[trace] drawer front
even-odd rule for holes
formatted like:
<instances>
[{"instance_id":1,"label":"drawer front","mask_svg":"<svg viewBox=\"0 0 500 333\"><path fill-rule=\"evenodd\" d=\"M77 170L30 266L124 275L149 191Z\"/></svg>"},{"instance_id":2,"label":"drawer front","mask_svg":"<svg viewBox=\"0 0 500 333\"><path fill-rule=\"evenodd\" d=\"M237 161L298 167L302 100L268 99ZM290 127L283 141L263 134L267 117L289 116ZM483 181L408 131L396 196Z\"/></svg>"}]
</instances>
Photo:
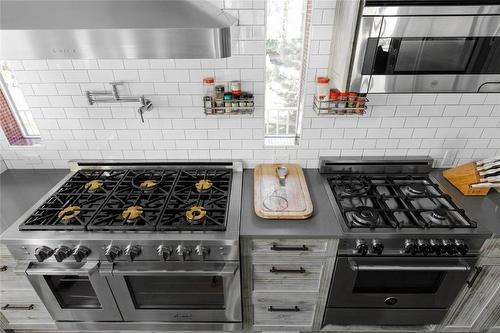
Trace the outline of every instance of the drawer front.
<instances>
[{"instance_id":1,"label":"drawer front","mask_svg":"<svg viewBox=\"0 0 500 333\"><path fill-rule=\"evenodd\" d=\"M500 258L500 241L499 237L494 239L489 239L485 241L481 250L481 256L483 257Z\"/></svg>"},{"instance_id":2,"label":"drawer front","mask_svg":"<svg viewBox=\"0 0 500 333\"><path fill-rule=\"evenodd\" d=\"M40 299L34 290L35 289L27 289L25 290L0 290L0 306L4 307L3 306L8 303L14 304L21 303L42 303Z\"/></svg>"},{"instance_id":3,"label":"drawer front","mask_svg":"<svg viewBox=\"0 0 500 333\"><path fill-rule=\"evenodd\" d=\"M314 316L315 304L300 304L296 303L286 304L278 304L281 302L273 302L275 303L263 304L254 304L254 325L285 326L294 326L292 325L308 326L312 325Z\"/></svg>"},{"instance_id":4,"label":"drawer front","mask_svg":"<svg viewBox=\"0 0 500 333\"><path fill-rule=\"evenodd\" d=\"M5 291L16 289L32 289L31 285L26 277L25 273L22 272L14 273L15 263L7 263L9 264L0 263L0 289Z\"/></svg>"},{"instance_id":5,"label":"drawer front","mask_svg":"<svg viewBox=\"0 0 500 333\"><path fill-rule=\"evenodd\" d=\"M328 241L323 239L282 239L278 240L268 239L262 240L252 240L252 256L257 256L261 255L266 256L272 255L274 257L292 256L297 257L322 257L327 255L327 249Z\"/></svg>"},{"instance_id":6,"label":"drawer front","mask_svg":"<svg viewBox=\"0 0 500 333\"><path fill-rule=\"evenodd\" d=\"M323 263L312 263L296 262L298 263L268 264L253 264L252 267L253 271L252 275L253 281L253 290L258 291L270 290L283 291L289 290L292 291L309 291L313 292L318 291L323 267Z\"/></svg>"},{"instance_id":7,"label":"drawer front","mask_svg":"<svg viewBox=\"0 0 500 333\"><path fill-rule=\"evenodd\" d=\"M41 323L49 323L53 322L52 318L45 308L42 303L33 303L27 302L23 301L18 301L15 303L8 303L8 307L3 301L2 304L1 313L8 321L10 325L30 324Z\"/></svg>"},{"instance_id":8,"label":"drawer front","mask_svg":"<svg viewBox=\"0 0 500 333\"><path fill-rule=\"evenodd\" d=\"M315 304L318 298L318 293L308 292L252 292L252 304L257 305L270 305L268 304L282 305L286 306L287 305L308 305Z\"/></svg>"}]
</instances>

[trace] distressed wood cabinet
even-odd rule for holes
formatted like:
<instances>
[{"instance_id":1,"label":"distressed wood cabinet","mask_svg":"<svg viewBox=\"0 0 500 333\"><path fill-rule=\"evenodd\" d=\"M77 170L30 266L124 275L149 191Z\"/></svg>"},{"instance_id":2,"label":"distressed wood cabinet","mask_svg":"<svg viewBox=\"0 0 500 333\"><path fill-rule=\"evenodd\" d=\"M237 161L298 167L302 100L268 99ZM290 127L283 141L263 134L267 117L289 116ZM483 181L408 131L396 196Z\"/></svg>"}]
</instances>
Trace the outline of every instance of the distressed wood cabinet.
<instances>
[{"instance_id":1,"label":"distressed wood cabinet","mask_svg":"<svg viewBox=\"0 0 500 333\"><path fill-rule=\"evenodd\" d=\"M242 283L244 324L247 329L273 331L271 330L315 331L320 329L326 303L337 250L338 241L323 239L242 239L241 243L242 253L242 270L243 276Z\"/></svg>"},{"instance_id":2,"label":"distressed wood cabinet","mask_svg":"<svg viewBox=\"0 0 500 333\"><path fill-rule=\"evenodd\" d=\"M0 319L1 322L0 327L7 329L56 329L55 323L23 273L17 273L14 271L16 263L7 248L2 244L0 247Z\"/></svg>"},{"instance_id":3,"label":"distressed wood cabinet","mask_svg":"<svg viewBox=\"0 0 500 333\"><path fill-rule=\"evenodd\" d=\"M442 325L437 328L437 332L485 332L498 330L500 319L500 239L491 239L486 241L481 251L481 256L476 265L476 269L471 274L468 285L464 287L446 317Z\"/></svg>"}]
</instances>

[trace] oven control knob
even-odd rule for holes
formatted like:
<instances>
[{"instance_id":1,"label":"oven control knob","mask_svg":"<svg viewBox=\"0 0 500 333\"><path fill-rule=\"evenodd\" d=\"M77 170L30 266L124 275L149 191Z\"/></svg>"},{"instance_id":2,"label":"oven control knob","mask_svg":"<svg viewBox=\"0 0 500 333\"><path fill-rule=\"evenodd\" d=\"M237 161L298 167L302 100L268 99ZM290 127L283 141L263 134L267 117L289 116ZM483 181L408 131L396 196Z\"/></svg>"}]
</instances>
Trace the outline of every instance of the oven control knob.
<instances>
[{"instance_id":1,"label":"oven control knob","mask_svg":"<svg viewBox=\"0 0 500 333\"><path fill-rule=\"evenodd\" d=\"M105 256L108 262L113 262L117 256L118 257L121 253L121 251L120 247L112 245L108 245L105 250Z\"/></svg>"},{"instance_id":2,"label":"oven control knob","mask_svg":"<svg viewBox=\"0 0 500 333\"><path fill-rule=\"evenodd\" d=\"M440 255L444 252L444 250L443 243L440 241L435 239L431 239L430 242L431 252L432 252L439 256Z\"/></svg>"},{"instance_id":3,"label":"oven control knob","mask_svg":"<svg viewBox=\"0 0 500 333\"><path fill-rule=\"evenodd\" d=\"M377 240L373 240L372 243L372 253L374 253L378 255L381 255L384 249L384 245L379 241Z\"/></svg>"},{"instance_id":4,"label":"oven control knob","mask_svg":"<svg viewBox=\"0 0 500 333\"><path fill-rule=\"evenodd\" d=\"M170 247L165 247L167 246L160 245L157 250L157 254L162 257L164 261L167 261L170 256L171 256L173 251L172 250Z\"/></svg>"},{"instance_id":5,"label":"oven control knob","mask_svg":"<svg viewBox=\"0 0 500 333\"><path fill-rule=\"evenodd\" d=\"M195 248L195 254L201 257L201 260L205 260L206 256L209 254L210 250L208 248L204 247L201 245L197 245Z\"/></svg>"},{"instance_id":6,"label":"oven control knob","mask_svg":"<svg viewBox=\"0 0 500 333\"><path fill-rule=\"evenodd\" d=\"M443 248L446 253L450 255L453 255L457 253L457 248L455 244L455 243L450 240L443 240Z\"/></svg>"},{"instance_id":7,"label":"oven control knob","mask_svg":"<svg viewBox=\"0 0 500 333\"><path fill-rule=\"evenodd\" d=\"M72 252L72 249L68 247L63 245L64 246L59 246L54 252L54 258L55 258L57 262L62 262L62 261L70 256Z\"/></svg>"},{"instance_id":8,"label":"oven control knob","mask_svg":"<svg viewBox=\"0 0 500 333\"><path fill-rule=\"evenodd\" d=\"M140 246L136 245L132 245L130 244L125 248L124 255L126 256L128 261L130 262L134 261L135 257L141 254L141 250Z\"/></svg>"},{"instance_id":9,"label":"oven control knob","mask_svg":"<svg viewBox=\"0 0 500 333\"><path fill-rule=\"evenodd\" d=\"M461 255L465 256L467 253L469 249L468 247L463 240L455 240L455 245L457 250Z\"/></svg>"},{"instance_id":10,"label":"oven control knob","mask_svg":"<svg viewBox=\"0 0 500 333\"><path fill-rule=\"evenodd\" d=\"M190 256L191 252L192 251L188 248L181 245L179 245L176 249L176 254L181 257L181 260L184 261L185 261L187 256Z\"/></svg>"},{"instance_id":11,"label":"oven control knob","mask_svg":"<svg viewBox=\"0 0 500 333\"><path fill-rule=\"evenodd\" d=\"M84 246L78 245L73 251L73 256L76 262L80 262L87 257L90 253L91 252L90 249Z\"/></svg>"},{"instance_id":12,"label":"oven control knob","mask_svg":"<svg viewBox=\"0 0 500 333\"><path fill-rule=\"evenodd\" d=\"M414 240L409 239L405 240L404 248L404 252L407 254L416 255L418 252L419 248L417 242Z\"/></svg>"},{"instance_id":13,"label":"oven control knob","mask_svg":"<svg viewBox=\"0 0 500 333\"><path fill-rule=\"evenodd\" d=\"M425 256L426 256L433 251L430 244L429 241L425 240L418 240L418 251L424 255Z\"/></svg>"},{"instance_id":14,"label":"oven control knob","mask_svg":"<svg viewBox=\"0 0 500 333\"><path fill-rule=\"evenodd\" d=\"M356 252L359 254L363 255L363 256L367 254L368 252L368 247L365 241L363 240L357 240L356 243Z\"/></svg>"},{"instance_id":15,"label":"oven control knob","mask_svg":"<svg viewBox=\"0 0 500 333\"><path fill-rule=\"evenodd\" d=\"M38 262L42 262L46 259L50 257L54 252L54 250L49 247L45 246L41 246L41 247L35 249L34 255Z\"/></svg>"}]
</instances>

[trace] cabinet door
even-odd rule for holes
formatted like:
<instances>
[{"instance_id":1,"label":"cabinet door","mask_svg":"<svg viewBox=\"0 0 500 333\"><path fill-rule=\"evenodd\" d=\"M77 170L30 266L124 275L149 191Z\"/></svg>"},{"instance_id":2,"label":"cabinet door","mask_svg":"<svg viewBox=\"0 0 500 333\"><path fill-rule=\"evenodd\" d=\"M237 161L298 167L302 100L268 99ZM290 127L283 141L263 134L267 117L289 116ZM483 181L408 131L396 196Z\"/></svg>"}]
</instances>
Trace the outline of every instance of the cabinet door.
<instances>
[{"instance_id":1,"label":"cabinet door","mask_svg":"<svg viewBox=\"0 0 500 333\"><path fill-rule=\"evenodd\" d=\"M500 316L500 265L479 265L469 279L469 283L465 286L447 317L441 331L450 332L477 332L486 330L497 322Z\"/></svg>"}]
</instances>

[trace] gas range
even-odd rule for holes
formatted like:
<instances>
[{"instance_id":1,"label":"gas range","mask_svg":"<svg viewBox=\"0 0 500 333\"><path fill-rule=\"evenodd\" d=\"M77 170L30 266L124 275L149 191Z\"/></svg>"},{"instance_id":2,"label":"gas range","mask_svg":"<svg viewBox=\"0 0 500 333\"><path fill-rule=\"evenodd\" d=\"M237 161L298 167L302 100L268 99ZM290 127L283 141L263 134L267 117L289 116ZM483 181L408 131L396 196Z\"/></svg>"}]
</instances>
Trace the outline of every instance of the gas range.
<instances>
[{"instance_id":1,"label":"gas range","mask_svg":"<svg viewBox=\"0 0 500 333\"><path fill-rule=\"evenodd\" d=\"M489 231L482 227L481 222L471 220L464 211L455 204L450 196L444 193L430 173L433 160L427 157L401 158L375 158L371 157L355 158L331 158L323 157L321 161L320 171L323 175L323 182L334 209L336 221L341 225L343 236L339 243L338 253L324 323L337 325L354 324L379 325L423 325L440 323L467 279L473 280L480 271L475 266L483 241L491 235Z\"/></svg>"},{"instance_id":2,"label":"gas range","mask_svg":"<svg viewBox=\"0 0 500 333\"><path fill-rule=\"evenodd\" d=\"M17 260L59 327L65 329L120 329L126 326L153 329L231 329L241 326L241 308L239 304L239 235L242 182L242 163L231 161L191 161L187 162L143 161L105 161L71 161L71 172L1 236L1 240ZM196 292L187 294L181 290L200 290ZM148 297L155 292L159 297Z\"/></svg>"}]
</instances>

